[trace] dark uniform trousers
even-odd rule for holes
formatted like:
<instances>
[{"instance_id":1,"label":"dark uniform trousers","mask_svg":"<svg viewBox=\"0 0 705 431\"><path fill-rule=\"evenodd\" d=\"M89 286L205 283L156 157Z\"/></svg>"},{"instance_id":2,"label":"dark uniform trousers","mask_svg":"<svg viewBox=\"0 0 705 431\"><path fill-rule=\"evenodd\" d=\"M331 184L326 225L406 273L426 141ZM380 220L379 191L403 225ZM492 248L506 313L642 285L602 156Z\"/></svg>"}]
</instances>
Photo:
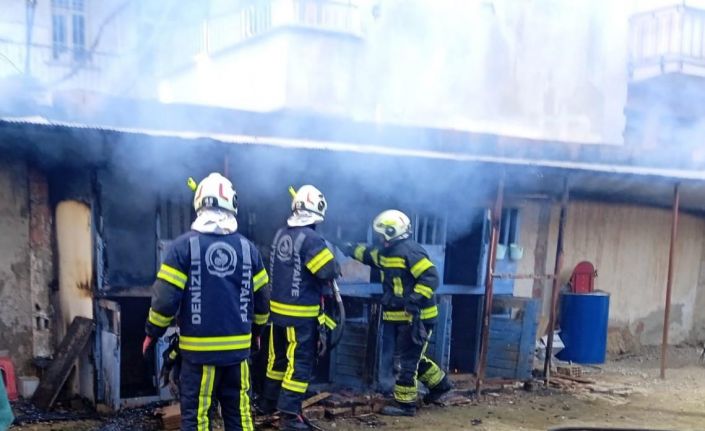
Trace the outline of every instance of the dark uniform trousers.
<instances>
[{"instance_id":1,"label":"dark uniform trousers","mask_svg":"<svg viewBox=\"0 0 705 431\"><path fill-rule=\"evenodd\" d=\"M426 355L428 340L422 347L412 341L412 326L408 324L392 324L395 328L395 346L394 355L399 358L400 370L394 389L394 397L397 402L403 404L415 404L417 397L417 380L421 381L429 390L442 386L448 385L446 373ZM434 324L423 322L430 339Z\"/></svg>"},{"instance_id":2,"label":"dark uniform trousers","mask_svg":"<svg viewBox=\"0 0 705 431\"><path fill-rule=\"evenodd\" d=\"M265 398L273 403L277 401L277 409L282 412L292 414L301 414L301 406L313 374L317 351L318 323L315 319L303 319L294 326L280 326L272 323L269 341L269 352L266 377L263 394Z\"/></svg>"},{"instance_id":3,"label":"dark uniform trousers","mask_svg":"<svg viewBox=\"0 0 705 431\"><path fill-rule=\"evenodd\" d=\"M250 373L247 359L236 365L224 366L202 365L183 360L180 377L181 381L181 431L209 431L213 428L211 419L214 406L213 399L217 400L220 405L226 431L254 431L254 424L251 413L250 392Z\"/></svg>"}]
</instances>

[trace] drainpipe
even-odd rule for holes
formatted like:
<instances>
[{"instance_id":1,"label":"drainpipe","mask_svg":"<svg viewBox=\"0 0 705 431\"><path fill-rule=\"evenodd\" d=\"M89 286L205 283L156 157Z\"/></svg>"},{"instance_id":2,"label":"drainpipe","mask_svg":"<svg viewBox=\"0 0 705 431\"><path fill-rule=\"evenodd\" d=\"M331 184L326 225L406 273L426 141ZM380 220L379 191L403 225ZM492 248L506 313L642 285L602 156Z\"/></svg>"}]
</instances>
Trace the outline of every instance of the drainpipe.
<instances>
[{"instance_id":1,"label":"drainpipe","mask_svg":"<svg viewBox=\"0 0 705 431\"><path fill-rule=\"evenodd\" d=\"M36 6L36 0L26 0L26 38L25 71L25 75L30 77L31 73L31 56L32 34L33 30L34 18Z\"/></svg>"},{"instance_id":2,"label":"drainpipe","mask_svg":"<svg viewBox=\"0 0 705 431\"><path fill-rule=\"evenodd\" d=\"M558 295L560 290L560 274L562 270L564 257L564 232L567 215L569 196L569 190L567 176L564 180L563 192L561 202L560 217L558 231L557 246L551 297L547 344L546 349L544 367L544 373L545 385L548 386L550 382L550 378L552 354L556 321Z\"/></svg>"},{"instance_id":3,"label":"drainpipe","mask_svg":"<svg viewBox=\"0 0 705 431\"><path fill-rule=\"evenodd\" d=\"M489 340L489 330L492 307L493 291L494 273L496 261L496 256L503 203L505 175L503 171L499 181L495 203L493 211L491 215L491 230L489 252L489 257L487 261L487 265L483 311L483 316L481 332L480 356L479 360L476 384L476 394L479 398L485 374L487 359Z\"/></svg>"},{"instance_id":4,"label":"drainpipe","mask_svg":"<svg viewBox=\"0 0 705 431\"><path fill-rule=\"evenodd\" d=\"M669 329L672 289L675 264L675 250L677 243L677 233L679 221L680 193L680 184L676 184L674 188L673 210L671 232L669 255L668 272L664 317L663 334L661 350L660 379L665 379L665 374L667 358L668 337Z\"/></svg>"}]
</instances>

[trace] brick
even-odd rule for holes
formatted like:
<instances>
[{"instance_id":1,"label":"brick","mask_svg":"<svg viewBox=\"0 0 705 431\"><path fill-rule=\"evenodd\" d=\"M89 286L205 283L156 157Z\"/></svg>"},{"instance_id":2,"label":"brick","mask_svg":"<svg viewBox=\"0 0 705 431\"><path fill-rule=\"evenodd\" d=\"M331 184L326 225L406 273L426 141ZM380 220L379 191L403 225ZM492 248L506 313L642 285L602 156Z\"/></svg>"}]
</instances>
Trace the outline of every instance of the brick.
<instances>
[{"instance_id":1,"label":"brick","mask_svg":"<svg viewBox=\"0 0 705 431\"><path fill-rule=\"evenodd\" d=\"M333 408L335 407L330 407L325 409L325 416L330 419L334 419L344 417L351 417L353 413L353 407L341 407Z\"/></svg>"},{"instance_id":2,"label":"brick","mask_svg":"<svg viewBox=\"0 0 705 431\"><path fill-rule=\"evenodd\" d=\"M308 419L315 420L323 419L325 417L326 413L326 408L321 406L314 406L308 408L304 410L304 414Z\"/></svg>"}]
</instances>

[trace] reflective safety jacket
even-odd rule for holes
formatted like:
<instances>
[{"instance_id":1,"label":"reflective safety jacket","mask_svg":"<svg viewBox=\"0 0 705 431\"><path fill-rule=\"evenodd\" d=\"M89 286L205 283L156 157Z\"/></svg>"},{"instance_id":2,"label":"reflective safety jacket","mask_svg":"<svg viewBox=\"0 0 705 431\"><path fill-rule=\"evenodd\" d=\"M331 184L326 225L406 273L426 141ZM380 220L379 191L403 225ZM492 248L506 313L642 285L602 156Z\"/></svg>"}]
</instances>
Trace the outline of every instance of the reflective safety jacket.
<instances>
[{"instance_id":1,"label":"reflective safety jacket","mask_svg":"<svg viewBox=\"0 0 705 431\"><path fill-rule=\"evenodd\" d=\"M359 245L355 248L353 258L367 265L379 268L381 272L383 291L382 303L383 309L383 320L390 322L403 323L411 321L411 316L403 310L406 304L414 304L420 308L421 319L429 322L434 321L438 315L438 308L434 293L439 284L439 276L436 268L421 245L411 239L405 239L393 243L385 248L372 247L364 245Z\"/></svg>"},{"instance_id":2,"label":"reflective safety jacket","mask_svg":"<svg viewBox=\"0 0 705 431\"><path fill-rule=\"evenodd\" d=\"M265 325L268 319L268 302L266 285L270 282L260 255L254 244L239 233L225 235L207 234L191 231L180 236L171 243L164 261L161 265L153 289L153 294L146 327L147 334L156 337L161 336L177 314L180 331L179 348L184 359L196 364L223 365L236 364L249 357L252 335L252 325Z\"/></svg>"},{"instance_id":3,"label":"reflective safety jacket","mask_svg":"<svg viewBox=\"0 0 705 431\"><path fill-rule=\"evenodd\" d=\"M270 305L272 322L281 326L292 326L304 319L319 319L322 324L325 319L321 305L321 298L328 283L336 277L338 269L333 253L321 235L307 225L303 227L285 227L278 230L273 241L270 259L270 269L272 290Z\"/></svg>"}]
</instances>

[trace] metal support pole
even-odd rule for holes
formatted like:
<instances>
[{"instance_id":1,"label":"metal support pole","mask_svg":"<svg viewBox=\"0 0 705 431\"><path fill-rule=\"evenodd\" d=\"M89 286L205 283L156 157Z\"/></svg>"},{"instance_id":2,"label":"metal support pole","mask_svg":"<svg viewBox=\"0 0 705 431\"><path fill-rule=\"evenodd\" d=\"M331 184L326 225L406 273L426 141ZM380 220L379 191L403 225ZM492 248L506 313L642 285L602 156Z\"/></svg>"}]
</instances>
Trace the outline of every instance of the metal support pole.
<instances>
[{"instance_id":1,"label":"metal support pole","mask_svg":"<svg viewBox=\"0 0 705 431\"><path fill-rule=\"evenodd\" d=\"M224 158L223 167L224 165L223 172L223 176L229 179L229 154L225 154Z\"/></svg>"},{"instance_id":2,"label":"metal support pole","mask_svg":"<svg viewBox=\"0 0 705 431\"><path fill-rule=\"evenodd\" d=\"M665 380L665 375L667 356L668 339L670 315L672 291L675 263L676 263L675 254L675 250L677 243L677 233L679 221L680 193L680 184L676 184L674 190L673 208L669 257L667 282L663 332L661 351L660 378Z\"/></svg>"},{"instance_id":3,"label":"metal support pole","mask_svg":"<svg viewBox=\"0 0 705 431\"><path fill-rule=\"evenodd\" d=\"M550 378L552 354L556 321L558 295L560 288L560 274L562 270L564 257L564 232L567 215L569 196L569 189L567 177L564 180L564 187L561 201L560 218L559 222L557 243L556 256L553 281L552 286L548 332L548 337L545 356L544 369L544 376L546 387L550 382Z\"/></svg>"},{"instance_id":4,"label":"metal support pole","mask_svg":"<svg viewBox=\"0 0 705 431\"><path fill-rule=\"evenodd\" d=\"M503 172L498 185L496 198L493 211L491 215L491 231L489 249L489 255L487 261L487 274L485 282L485 292L483 310L483 316L481 332L480 356L479 360L476 384L476 396L480 396L482 384L485 376L489 339L490 320L492 308L494 273L496 261L496 253L499 236L499 229L501 220L504 192L504 174Z\"/></svg>"}]
</instances>

